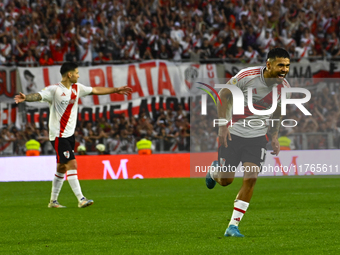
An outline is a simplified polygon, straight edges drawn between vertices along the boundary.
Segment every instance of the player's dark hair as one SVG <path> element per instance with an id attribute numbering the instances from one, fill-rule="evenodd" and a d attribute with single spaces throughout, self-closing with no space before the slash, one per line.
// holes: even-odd
<path id="1" fill-rule="evenodd" d="M 62 76 L 68 72 L 73 71 L 77 68 L 78 68 L 78 65 L 76 63 L 72 62 L 67 62 L 63 63 L 60 69 L 60 72 Z"/>
<path id="2" fill-rule="evenodd" d="M 267 56 L 267 59 L 271 59 L 275 60 L 277 58 L 286 58 L 290 59 L 290 55 L 289 54 L 285 49 L 281 48 L 275 48 L 271 50 L 270 50 Z"/>

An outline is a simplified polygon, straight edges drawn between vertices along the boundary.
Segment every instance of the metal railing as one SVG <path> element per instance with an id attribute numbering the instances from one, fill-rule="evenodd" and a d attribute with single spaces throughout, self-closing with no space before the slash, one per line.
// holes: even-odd
<path id="1" fill-rule="evenodd" d="M 340 138 L 332 132 L 310 132 L 308 133 L 294 133 L 289 135 L 288 137 L 292 138 L 292 142 L 295 147 L 294 149 L 306 150 L 311 149 L 334 149 L 338 148 L 338 144 L 336 147 L 336 139 Z"/>

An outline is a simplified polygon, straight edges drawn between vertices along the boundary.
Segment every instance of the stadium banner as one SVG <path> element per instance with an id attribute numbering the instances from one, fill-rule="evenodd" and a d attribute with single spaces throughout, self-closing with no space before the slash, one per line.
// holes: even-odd
<path id="1" fill-rule="evenodd" d="M 92 155 L 76 156 L 78 167 L 78 177 L 80 180 L 111 179 L 116 179 L 171 178 L 190 177 L 189 168 L 189 153 L 180 153 L 176 154 L 164 154 L 142 155 L 135 154 L 123 155 Z M 56 168 L 56 156 L 39 156 L 37 157 L 0 157 L 0 181 L 52 181 Z"/>
<path id="2" fill-rule="evenodd" d="M 132 87 L 134 92 L 130 96 L 118 95 L 88 96 L 80 99 L 79 104 L 79 120 L 85 120 L 94 121 L 103 116 L 107 119 L 111 119 L 119 114 L 123 113 L 130 117 L 138 115 L 141 111 L 151 116 L 161 107 L 165 109 L 176 109 L 177 105 L 181 104 L 185 110 L 189 110 L 189 105 L 190 97 L 203 93 L 194 86 L 196 79 L 203 79 L 206 83 L 211 84 L 219 83 L 219 81 L 215 64 L 198 64 L 186 63 L 176 64 L 172 62 L 158 60 L 139 63 L 111 66 L 105 65 L 86 67 L 79 67 L 79 83 L 89 86 L 119 87 L 126 85 Z M 19 67 L 18 70 L 21 81 L 23 93 L 33 93 L 41 90 L 48 85 L 58 83 L 60 80 L 59 66 L 50 66 L 48 67 Z M 49 109 L 47 103 L 34 102 L 27 104 L 26 115 L 28 123 L 35 123 L 37 127 L 42 123 L 46 124 L 48 120 Z"/>
<path id="3" fill-rule="evenodd" d="M 148 116 L 152 118 L 159 108 L 168 109 L 177 109 L 177 105 L 181 105 L 185 110 L 189 110 L 190 97 L 188 96 L 177 97 L 155 96 L 145 97 L 122 102 L 102 105 L 88 106 L 80 106 L 78 110 L 78 119 L 79 121 L 83 120 L 88 121 L 95 121 L 102 117 L 104 117 L 109 120 L 115 117 L 119 117 L 119 114 L 125 113 L 124 114 L 129 117 L 136 116 L 143 112 Z M 49 109 L 46 105 L 42 108 L 30 108 L 26 110 L 26 118 L 29 123 L 34 123 L 38 128 L 41 124 L 45 126 L 48 122 L 49 113 Z"/>
<path id="4" fill-rule="evenodd" d="M 324 61 L 318 60 L 320 61 L 308 62 L 308 61 L 297 63 L 291 63 L 290 68 L 289 74 L 286 79 L 294 78 L 303 79 L 305 85 L 315 84 L 327 78 L 340 78 L 340 62 L 334 62 Z M 225 69 L 225 78 L 228 80 L 235 75 L 242 69 L 248 67 L 254 66 L 254 64 L 251 65 L 247 64 L 238 64 L 224 63 Z M 264 63 L 257 65 L 265 65 Z M 301 83 L 298 84 L 301 86 Z M 293 86 L 295 85 L 291 84 Z"/>
<path id="5" fill-rule="evenodd" d="M 166 154 L 140 155 L 133 154 L 125 155 L 98 155 L 76 156 L 78 167 L 78 176 L 80 180 L 100 180 L 116 179 L 171 178 L 205 177 L 207 171 L 212 161 L 217 159 L 217 152 L 206 152 L 204 153 L 188 153 Z M 340 165 L 338 160 L 339 150 L 317 150 L 297 151 L 281 151 L 279 156 L 272 155 L 268 153 L 260 176 L 293 176 L 316 175 L 340 175 Z M 55 156 L 40 156 L 36 157 L 0 157 L 0 182 L 17 181 L 51 181 L 55 173 L 56 165 L 56 161 Z M 239 167 L 236 172 L 236 177 L 243 177 L 243 170 Z"/>
<path id="6" fill-rule="evenodd" d="M 120 103 L 125 101 L 156 96 L 179 97 L 193 95 L 189 92 L 196 78 L 205 78 L 209 79 L 211 84 L 218 83 L 216 68 L 216 64 L 177 64 L 173 62 L 156 60 L 140 63 L 136 63 L 120 65 L 103 65 L 78 68 L 80 77 L 78 82 L 86 86 L 119 87 L 127 85 L 133 89 L 132 95 L 127 96 L 114 94 L 98 96 L 96 95 L 84 97 L 79 101 L 79 105 L 88 106 L 112 104 L 113 103 Z M 52 84 L 56 84 L 61 81 L 60 66 L 50 66 L 46 67 L 18 67 L 23 93 L 34 93 L 39 91 Z M 36 103 L 31 103 L 27 106 L 39 108 L 46 107 L 46 104 Z"/>
<path id="7" fill-rule="evenodd" d="M 2 128 L 2 126 L 8 126 L 16 122 L 17 121 L 18 113 L 18 108 L 16 104 L 6 103 L 0 102 L 0 128 Z M 1 148 L 0 150 L 1 152 Z"/>
<path id="8" fill-rule="evenodd" d="M 14 101 L 13 99 L 17 91 L 17 68 L 15 67 L 7 67 L 1 66 L 0 69 L 0 102 L 5 103 L 13 103 Z"/>

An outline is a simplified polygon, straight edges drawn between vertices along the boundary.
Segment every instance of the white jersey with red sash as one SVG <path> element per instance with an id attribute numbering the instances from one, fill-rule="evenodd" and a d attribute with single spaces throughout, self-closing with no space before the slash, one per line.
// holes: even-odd
<path id="1" fill-rule="evenodd" d="M 0 49 L 3 53 L 4 57 L 5 56 L 9 55 L 12 49 L 11 44 L 9 43 L 5 44 L 0 44 Z"/>
<path id="2" fill-rule="evenodd" d="M 78 102 L 79 98 L 88 95 L 92 92 L 92 87 L 85 86 L 79 83 L 75 83 L 68 89 L 60 82 L 55 85 L 51 85 L 39 92 L 42 98 L 41 102 L 47 102 L 50 104 L 49 127 L 49 140 L 54 141 L 56 137 L 62 138 L 66 138 L 71 136 L 74 134 L 77 120 Z"/>
<path id="3" fill-rule="evenodd" d="M 270 46 L 275 46 L 275 42 L 273 38 L 265 38 L 262 40 L 261 47 L 263 48 L 264 52 L 268 53 L 270 49 Z"/>
<path id="4" fill-rule="evenodd" d="M 295 50 L 296 53 L 298 58 L 299 58 L 298 62 L 299 61 L 303 58 L 305 58 L 309 56 L 308 47 L 296 47 Z"/>
<path id="5" fill-rule="evenodd" d="M 258 61 L 257 59 L 259 55 L 257 51 L 255 50 L 251 51 L 253 52 L 247 51 L 245 51 L 244 54 L 247 59 L 248 57 L 247 63 L 254 63 Z"/>
<path id="6" fill-rule="evenodd" d="M 265 67 L 259 66 L 258 67 L 254 67 L 243 69 L 231 78 L 230 82 L 242 90 L 244 97 L 244 115 L 232 115 L 232 111 L 228 112 L 226 118 L 229 120 L 228 125 L 230 133 L 241 137 L 248 138 L 263 136 L 267 133 L 268 128 L 273 123 L 265 119 L 272 119 L 272 115 L 255 115 L 249 110 L 248 103 L 248 88 L 252 88 L 252 100 L 254 108 L 258 110 L 264 110 L 272 108 L 272 88 L 277 87 L 278 106 L 281 105 L 281 89 L 290 87 L 289 83 L 284 79 L 281 84 L 275 84 L 272 86 L 267 85 L 264 79 L 263 74 Z M 230 118 L 233 121 L 231 126 Z M 289 99 L 290 95 L 287 96 Z"/>

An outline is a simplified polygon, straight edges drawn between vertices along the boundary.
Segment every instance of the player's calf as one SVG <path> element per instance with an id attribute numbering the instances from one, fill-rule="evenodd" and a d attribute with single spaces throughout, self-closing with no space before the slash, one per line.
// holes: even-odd
<path id="1" fill-rule="evenodd" d="M 216 182 L 217 182 L 222 186 L 227 186 L 231 184 L 233 182 L 234 178 L 216 178 Z"/>

